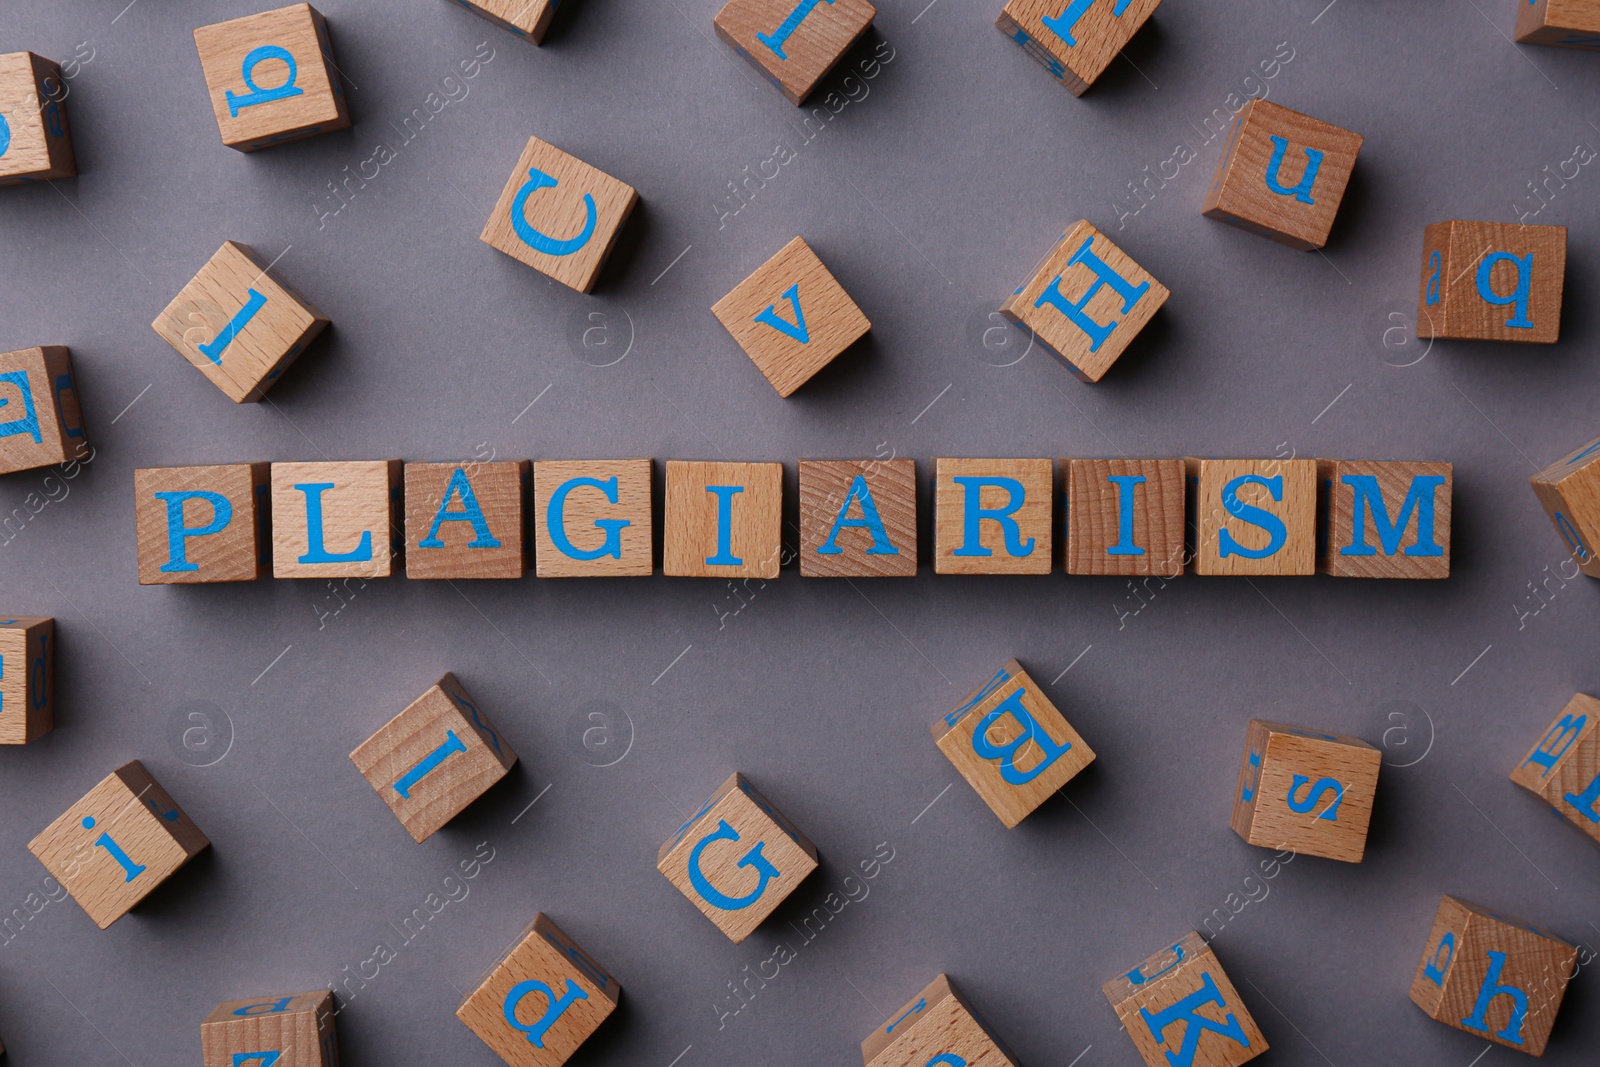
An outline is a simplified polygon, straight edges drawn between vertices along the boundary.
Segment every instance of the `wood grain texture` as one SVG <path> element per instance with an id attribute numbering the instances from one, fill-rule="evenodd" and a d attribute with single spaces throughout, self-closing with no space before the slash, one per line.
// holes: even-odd
<path id="1" fill-rule="evenodd" d="M 800 536 L 800 572 L 803 577 L 915 577 L 918 567 L 916 461 L 908 459 L 866 460 L 801 460 L 798 465 Z M 887 546 L 879 544 L 878 531 L 871 525 L 840 526 L 835 536 L 835 522 L 870 523 L 875 519 L 880 524 Z M 838 552 L 820 552 L 825 546 Z"/>
<path id="2" fill-rule="evenodd" d="M 1444 579 L 1450 575 L 1450 542 L 1454 466 L 1449 462 L 1317 460 L 1317 468 L 1325 535 L 1319 538 L 1318 573 L 1357 578 Z M 1374 484 L 1381 499 L 1382 515 L 1368 492 Z M 1359 515 L 1361 528 L 1355 527 Z"/>
<path id="3" fill-rule="evenodd" d="M 653 462 L 652 458 L 608 460 L 544 460 L 534 463 L 534 524 L 536 543 L 536 572 L 539 578 L 580 577 L 646 577 L 654 574 L 653 504 Z M 561 504 L 562 528 L 566 543 L 581 556 L 606 551 L 593 559 L 581 559 L 556 545 L 552 532 L 551 503 L 564 486 L 568 486 Z M 571 485 L 574 479 L 591 479 L 602 484 L 598 487 L 587 483 Z"/>
<path id="4" fill-rule="evenodd" d="M 1566 548 L 1583 573 L 1600 579 L 1600 494 L 1600 439 L 1595 439 L 1530 478 L 1533 491 L 1550 518 Z"/>
<path id="5" fill-rule="evenodd" d="M 1532 3 L 1519 3 L 1514 37 L 1518 43 L 1565 47 L 1587 50 L 1600 50 L 1600 0 L 1538 0 Z"/>
<path id="6" fill-rule="evenodd" d="M 541 44 L 557 12 L 560 0 L 454 0 L 461 6 L 536 45 Z"/>
<path id="7" fill-rule="evenodd" d="M 212 583 L 256 580 L 270 569 L 270 535 L 268 524 L 269 463 L 260 462 L 203 466 L 135 469 L 134 482 L 139 585 Z M 209 497 L 164 497 L 157 494 L 196 494 L 214 494 L 225 502 L 220 506 Z M 172 534 L 174 522 L 181 531 L 216 531 Z"/>
<path id="8" fill-rule="evenodd" d="M 1101 987 L 1147 1067 L 1170 1067 L 1174 1062 L 1193 1067 L 1235 1067 L 1257 1057 L 1270 1047 L 1208 944 L 1197 933 L 1191 932 L 1115 979 L 1105 982 Z M 1186 1011 L 1166 1019 L 1161 1014 L 1192 997 L 1197 1000 L 1185 1006 L 1212 1025 L 1203 1027 L 1188 1020 Z M 1192 1039 L 1195 1044 L 1188 1058 L 1180 1053 Z"/>
<path id="9" fill-rule="evenodd" d="M 301 3 L 195 29 L 193 34 L 216 120 L 224 145 L 248 153 L 273 145 L 351 127 L 346 99 L 333 58 L 326 20 L 310 5 Z M 292 67 L 281 54 L 292 56 Z"/>
<path id="10" fill-rule="evenodd" d="M 1016 1062 L 945 975 L 941 973 L 911 1001 L 907 1003 L 861 1044 L 864 1067 L 921 1067 L 934 1062 L 951 1063 L 950 1057 L 968 1067 L 1015 1067 Z"/>
<path id="11" fill-rule="evenodd" d="M 1567 227 L 1450 220 L 1425 227 L 1417 325 L 1418 338 L 1471 339 L 1554 344 L 1559 338 L 1567 239 Z M 1497 302 L 1484 298 L 1486 290 Z"/>
<path id="12" fill-rule="evenodd" d="M 0 56 L 0 116 L 9 131 L 9 144 L 0 153 L 0 187 L 75 176 L 77 172 L 65 104 L 66 84 L 56 63 L 25 50 Z"/>
<path id="13" fill-rule="evenodd" d="M 666 467 L 663 568 L 667 576 L 777 578 L 781 551 L 782 463 L 701 462 L 668 460 Z M 724 499 L 730 502 L 727 545 L 721 543 L 721 515 Z M 711 492 L 714 486 L 741 487 L 739 492 Z M 713 558 L 738 562 L 712 563 Z"/>
<path id="14" fill-rule="evenodd" d="M 112 772 L 28 844 L 31 851 L 100 928 L 104 930 L 157 887 L 187 861 L 209 846 L 208 839 L 136 759 Z M 127 859 L 127 867 L 113 852 L 112 845 Z"/>
<path id="15" fill-rule="evenodd" d="M 712 312 L 781 396 L 786 398 L 870 330 L 871 323 L 804 240 L 796 237 L 713 306 Z"/>
<path id="16" fill-rule="evenodd" d="M 0 438 L 0 475 L 88 458 L 93 454 L 88 442 L 69 351 L 66 346 L 47 346 L 0 353 L 0 423 L 8 432 Z"/>
<path id="17" fill-rule="evenodd" d="M 1579 692 L 1575 695 L 1510 776 L 1513 782 L 1537 796 L 1596 843 L 1600 845 L 1600 700 Z"/>
<path id="18" fill-rule="evenodd" d="M 49 732 L 53 728 L 54 708 L 54 662 L 56 641 L 54 619 L 47 617 L 2 617 L 0 621 L 0 745 L 19 745 L 28 743 Z"/>
<path id="19" fill-rule="evenodd" d="M 1048 574 L 1052 568 L 1054 475 L 1051 459 L 988 459 L 936 458 L 934 462 L 935 534 L 934 570 L 939 574 Z M 969 509 L 975 514 L 975 536 L 969 544 Z M 994 483 L 994 478 L 1018 482 L 1019 492 L 1009 485 Z M 1014 507 L 1002 520 L 996 517 Z M 978 481 L 959 481 L 955 479 L 982 479 Z"/>
<path id="20" fill-rule="evenodd" d="M 338 1010 L 333 993 L 328 988 L 295 994 L 272 996 L 249 1000 L 235 1000 L 219 1004 L 201 1024 L 200 1031 L 204 1067 L 236 1067 L 235 1057 L 245 1057 L 239 1067 L 254 1067 L 260 1060 L 251 1054 L 279 1053 L 271 1067 L 339 1067 L 335 1019 Z"/>
<path id="21" fill-rule="evenodd" d="M 1117 5 L 1108 0 L 1092 3 L 1071 26 L 1061 26 L 1061 33 L 1043 21 L 1060 19 L 1071 7 L 1065 0 L 1007 0 L 995 26 L 1076 96 L 1084 94 L 1160 4 L 1160 0 L 1131 0 L 1118 14 Z"/>
<path id="22" fill-rule="evenodd" d="M 273 575 L 277 578 L 387 577 L 393 574 L 403 541 L 400 510 L 402 464 L 400 460 L 272 463 L 271 468 Z M 310 515 L 317 506 L 312 501 L 319 500 L 322 536 L 317 546 L 310 544 Z M 332 557 L 350 557 L 333 561 L 321 561 L 314 548 Z M 320 492 L 296 486 L 331 485 Z"/>
<path id="23" fill-rule="evenodd" d="M 1192 519 L 1191 570 L 1198 575 L 1310 575 L 1316 570 L 1316 461 L 1295 459 L 1205 459 L 1190 457 L 1186 461 Z M 1283 524 L 1281 543 L 1274 549 L 1277 531 L 1261 525 L 1270 521 L 1248 509 L 1259 509 Z M 1237 482 L 1240 478 L 1260 478 L 1269 483 Z M 1268 551 L 1272 553 L 1255 559 L 1246 554 Z M 1229 485 L 1236 485 L 1230 496 Z"/>
<path id="24" fill-rule="evenodd" d="M 405 576 L 412 579 L 519 579 L 525 574 L 527 553 L 522 490 L 529 477 L 530 465 L 526 460 L 483 463 L 404 463 Z"/>
<path id="25" fill-rule="evenodd" d="M 1155 575 L 1174 578 L 1183 572 L 1185 545 L 1185 472 L 1183 459 L 1063 459 L 1059 462 L 1066 505 L 1064 564 L 1067 573 L 1089 575 Z M 1124 545 L 1122 527 L 1124 494 L 1131 494 L 1131 536 Z M 1144 479 L 1136 483 L 1114 479 Z"/>
<path id="26" fill-rule="evenodd" d="M 639 199 L 635 189 L 535 136 L 528 142 L 479 238 L 502 253 L 579 292 L 590 292 L 627 219 Z M 513 209 L 518 209 L 535 242 L 548 244 L 544 251 L 520 237 Z"/>
<path id="27" fill-rule="evenodd" d="M 808 6 L 803 0 L 730 0 L 712 20 L 717 34 L 793 104 L 800 105 L 871 25 L 877 10 L 866 0 L 828 0 Z M 796 15 L 803 15 L 797 23 L 792 22 Z"/>
<path id="28" fill-rule="evenodd" d="M 1360 739 L 1255 719 L 1249 723 L 1230 825 L 1249 844 L 1353 863 L 1363 859 L 1382 759 L 1382 751 Z"/>

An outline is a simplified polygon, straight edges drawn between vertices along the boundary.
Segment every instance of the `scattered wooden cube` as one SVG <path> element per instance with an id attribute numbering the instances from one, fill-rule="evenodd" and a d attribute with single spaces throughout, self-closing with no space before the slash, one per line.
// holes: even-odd
<path id="1" fill-rule="evenodd" d="M 657 869 L 736 945 L 749 936 L 818 865 L 816 847 L 766 799 L 742 774 L 736 773 L 727 778 L 693 816 L 658 851 Z"/>
<path id="2" fill-rule="evenodd" d="M 1512 781 L 1539 797 L 1594 841 L 1600 844 L 1600 700 L 1581 693 L 1575 695 L 1546 733 L 1510 775 Z"/>
<path id="3" fill-rule="evenodd" d="M 1232 829 L 1249 844 L 1354 863 L 1363 859 L 1383 752 L 1359 738 L 1328 734 L 1256 719 L 1250 721 L 1231 821 Z"/>
<path id="4" fill-rule="evenodd" d="M 1068 574 L 1103 575 L 1155 575 L 1174 578 L 1183 572 L 1185 545 L 1185 471 L 1182 459 L 1062 459 L 1060 463 L 1066 499 L 1065 569 Z"/>
<path id="5" fill-rule="evenodd" d="M 781 547 L 782 463 L 755 463 L 667 461 L 663 569 L 667 576 L 776 578 L 779 574 Z"/>
<path id="6" fill-rule="evenodd" d="M 1016 1067 L 1016 1062 L 946 975 L 941 974 L 861 1044 L 864 1067 Z"/>
<path id="7" fill-rule="evenodd" d="M 804 240 L 798 236 L 714 305 L 713 313 L 781 396 L 786 398 L 870 330 L 870 322 Z"/>
<path id="8" fill-rule="evenodd" d="M 1094 753 L 1014 658 L 965 699 L 962 705 L 930 725 L 934 741 L 956 769 L 1008 828 L 1014 827 L 1096 758 Z"/>
<path id="9" fill-rule="evenodd" d="M 87 458 L 90 454 L 68 347 L 44 346 L 0 354 L 0 475 Z"/>
<path id="10" fill-rule="evenodd" d="M 616 1008 L 621 991 L 617 981 L 541 912 L 498 959 L 458 1007 L 456 1016 L 511 1067 L 560 1067 Z"/>
<path id="11" fill-rule="evenodd" d="M 209 846 L 208 839 L 136 759 L 115 770 L 28 844 L 31 851 L 102 930 L 111 925 L 195 855 Z"/>
<path id="12" fill-rule="evenodd" d="M 243 152 L 253 152 L 272 145 L 351 127 L 351 122 L 323 16 L 308 4 L 302 3 L 194 29 L 194 37 L 223 144 Z"/>
<path id="13" fill-rule="evenodd" d="M 1236 1067 L 1267 1051 L 1268 1045 L 1210 947 L 1198 933 L 1191 932 L 1126 973 L 1104 983 L 1101 987 L 1147 1067 Z"/>
<path id="14" fill-rule="evenodd" d="M 995 25 L 1076 96 L 1080 96 L 1093 84 L 1160 4 L 1160 0 L 1100 0 L 1008 0 Z"/>
<path id="15" fill-rule="evenodd" d="M 400 528 L 401 460 L 271 463 L 273 573 L 276 578 L 390 577 L 401 545 Z"/>
<path id="16" fill-rule="evenodd" d="M 1600 7 L 1592 0 L 1529 0 L 1518 5 L 1519 12 L 1515 28 L 1515 38 L 1518 43 L 1567 47 L 1588 50 L 1600 50 Z"/>
<path id="17" fill-rule="evenodd" d="M 523 506 L 523 487 L 529 476 L 529 462 L 524 460 L 481 463 L 405 463 L 403 476 L 406 538 L 405 575 L 412 579 L 465 579 L 522 578 L 526 569 Z"/>
<path id="18" fill-rule="evenodd" d="M 0 618 L 0 744 L 15 745 L 25 744 L 49 732 L 53 725 L 53 664 L 55 651 L 53 618 L 45 617 Z"/>
<path id="19" fill-rule="evenodd" d="M 801 460 L 798 465 L 800 536 L 800 574 L 805 577 L 915 577 L 918 566 L 917 539 L 917 494 L 915 461 L 910 459 L 866 460 Z"/>
<path id="20" fill-rule="evenodd" d="M 258 462 L 204 466 L 136 469 L 134 473 L 139 581 L 140 585 L 209 583 L 257 580 L 271 565 L 268 525 L 269 463 Z"/>
<path id="21" fill-rule="evenodd" d="M 715 32 L 792 103 L 799 106 L 870 26 L 877 11 L 867 0 L 729 0 L 714 18 Z"/>
<path id="22" fill-rule="evenodd" d="M 639 199 L 635 189 L 536 137 L 531 137 L 480 236 L 480 240 L 558 282 L 583 293 L 590 292 L 627 219 Z"/>
<path id="23" fill-rule="evenodd" d="M 0 187 L 77 175 L 65 106 L 66 86 L 57 64 L 27 51 L 0 55 Z"/>
<path id="24" fill-rule="evenodd" d="M 539 461 L 534 464 L 534 516 L 536 547 L 536 573 L 539 578 L 650 576 L 654 568 L 652 501 L 652 458 L 612 460 Z"/>
<path id="25" fill-rule="evenodd" d="M 254 1000 L 236 1000 L 219 1004 L 200 1025 L 204 1067 L 339 1067 L 335 1021 L 337 1010 L 333 993 L 328 988 L 308 992 Z"/>
<path id="26" fill-rule="evenodd" d="M 935 463 L 935 572 L 939 574 L 1048 574 L 1052 568 L 1054 473 L 1051 459 L 966 459 L 936 458 Z"/>
<path id="27" fill-rule="evenodd" d="M 458 4 L 504 29 L 525 39 L 537 46 L 541 44 L 556 14 L 560 0 L 455 0 Z"/>
<path id="28" fill-rule="evenodd" d="M 1202 459 L 1190 457 L 1185 461 L 1194 503 L 1193 573 L 1204 575 L 1313 575 L 1316 566 L 1317 468 L 1315 459 Z"/>
<path id="29" fill-rule="evenodd" d="M 1532 477 L 1529 482 L 1582 573 L 1600 578 L 1600 558 L 1595 554 L 1600 547 L 1600 438 L 1580 448 Z"/>
<path id="30" fill-rule="evenodd" d="M 1563 939 L 1517 919 L 1510 919 L 1449 895 L 1443 897 L 1410 990 L 1411 999 L 1434 1020 L 1537 1057 L 1543 1053 L 1570 976 L 1576 972 L 1577 949 Z"/>
<path id="31" fill-rule="evenodd" d="M 1078 221 L 1059 239 L 1034 271 L 999 310 L 1005 317 L 1028 328 L 1039 342 L 1064 361 L 1074 374 L 1086 382 L 1098 382 L 1165 302 L 1170 292 L 1087 221 Z"/>
<path id="32" fill-rule="evenodd" d="M 1450 535 L 1453 465 L 1447 462 L 1317 460 L 1318 479 L 1325 494 L 1325 542 L 1319 545 L 1319 572 L 1341 577 L 1435 579 L 1450 576 Z"/>
<path id="33" fill-rule="evenodd" d="M 452 674 L 447 674 L 349 754 L 350 759 L 410 834 L 420 844 L 505 776 L 518 756 Z"/>
<path id="34" fill-rule="evenodd" d="M 1453 220 L 1429 225 L 1425 231 L 1417 331 L 1420 338 L 1499 340 L 1530 343 L 1555 343 L 1559 337 L 1567 238 L 1567 227 Z"/>

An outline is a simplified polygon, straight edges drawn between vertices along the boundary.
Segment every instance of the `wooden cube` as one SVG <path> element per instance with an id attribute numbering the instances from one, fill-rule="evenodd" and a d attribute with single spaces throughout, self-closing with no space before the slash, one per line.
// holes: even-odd
<path id="1" fill-rule="evenodd" d="M 522 578 L 526 569 L 526 548 L 524 538 L 523 487 L 529 476 L 529 462 L 524 460 L 483 463 L 405 463 L 404 468 L 404 500 L 406 539 L 405 576 L 414 579 Z"/>
<path id="2" fill-rule="evenodd" d="M 455 1015 L 511 1067 L 555 1067 L 566 1062 L 616 1008 L 621 990 L 616 980 L 543 914 L 539 913 L 464 999 Z"/>
<path id="3" fill-rule="evenodd" d="M 0 186 L 76 176 L 77 172 L 65 107 L 66 84 L 56 63 L 27 51 L 0 55 Z"/>
<path id="4" fill-rule="evenodd" d="M 504 29 L 525 39 L 537 46 L 541 44 L 556 14 L 560 0 L 455 0 L 459 5 Z"/>
<path id="5" fill-rule="evenodd" d="M 1447 462 L 1317 460 L 1317 471 L 1323 497 L 1325 538 L 1320 541 L 1318 572 L 1342 577 L 1436 579 L 1450 576 L 1450 531 L 1453 465 Z"/>
<path id="6" fill-rule="evenodd" d="M 1008 0 L 996 22 L 997 28 L 1043 66 L 1075 96 L 1083 95 L 1161 3 L 1156 0 Z"/>
<path id="7" fill-rule="evenodd" d="M 1316 567 L 1317 469 L 1314 459 L 1204 459 L 1189 457 L 1186 462 L 1193 507 L 1192 571 L 1201 575 L 1311 575 Z"/>
<path id="8" fill-rule="evenodd" d="M 1593 0 L 1529 0 L 1518 5 L 1518 16 L 1515 28 L 1515 38 L 1518 43 L 1567 47 L 1588 50 L 1600 50 L 1600 5 Z"/>
<path id="9" fill-rule="evenodd" d="M 1192 932 L 1122 975 L 1104 983 L 1101 987 L 1147 1067 L 1236 1067 L 1267 1051 L 1268 1045 L 1210 947 L 1197 933 Z"/>
<path id="10" fill-rule="evenodd" d="M 272 463 L 271 468 L 273 572 L 275 578 L 390 577 L 402 544 L 400 504 L 402 462 L 398 460 L 376 461 L 308 462 Z"/>
<path id="11" fill-rule="evenodd" d="M 729 0 L 713 19 L 716 33 L 792 103 L 800 106 L 872 23 L 877 10 L 866 0 Z"/>
<path id="12" fill-rule="evenodd" d="M 531 137 L 480 236 L 481 241 L 562 284 L 584 293 L 589 293 L 639 196 L 631 187 L 536 137 Z"/>
<path id="13" fill-rule="evenodd" d="M 946 975 L 941 974 L 861 1044 L 864 1067 L 940 1067 L 944 1065 L 968 1067 L 1016 1067 L 1016 1062 Z"/>
<path id="14" fill-rule="evenodd" d="M 134 473 L 139 579 L 140 585 L 208 583 L 257 580 L 271 565 L 268 519 L 269 463 L 258 462 L 207 466 L 137 469 Z"/>
<path id="15" fill-rule="evenodd" d="M 235 1000 L 218 1005 L 200 1025 L 204 1067 L 339 1067 L 335 1020 L 337 1009 L 333 993 L 326 988 L 303 993 L 252 1000 Z"/>
<path id="16" fill-rule="evenodd" d="M 1064 459 L 1060 461 L 1066 505 L 1064 561 L 1066 573 L 1093 575 L 1157 575 L 1170 578 L 1182 574 L 1185 548 L 1185 471 L 1182 459 Z"/>
<path id="17" fill-rule="evenodd" d="M 818 865 L 816 849 L 798 828 L 773 807 L 742 774 L 736 773 L 727 778 L 695 814 L 659 849 L 657 869 L 736 945 L 749 936 Z"/>
<path id="18" fill-rule="evenodd" d="M 90 454 L 68 347 L 47 345 L 0 354 L 0 475 L 83 459 Z"/>
<path id="19" fill-rule="evenodd" d="M 1546 733 L 1511 774 L 1511 780 L 1540 798 L 1594 841 L 1600 844 L 1600 700 L 1581 693 L 1575 695 Z"/>
<path id="20" fill-rule="evenodd" d="M 915 577 L 918 568 L 917 535 L 917 494 L 915 461 L 910 459 L 866 460 L 801 460 L 798 465 L 800 534 L 800 572 L 803 577 Z"/>
<path id="21" fill-rule="evenodd" d="M 1410 990 L 1411 999 L 1433 1019 L 1487 1040 L 1537 1056 L 1542 1055 L 1569 979 L 1576 969 L 1577 949 L 1562 938 L 1519 920 L 1506 917 L 1447 894 L 1443 897 Z"/>
<path id="22" fill-rule="evenodd" d="M 1007 318 L 1028 328 L 1039 342 L 1064 361 L 1074 374 L 1086 382 L 1098 382 L 1165 302 L 1170 292 L 1087 221 L 1079 221 L 1066 231 L 1032 273 L 999 310 Z"/>
<path id="23" fill-rule="evenodd" d="M 326 21 L 317 10 L 303 3 L 194 29 L 194 37 L 223 144 L 249 153 L 272 145 L 350 127 L 351 123 L 337 68 L 333 60 Z"/>
<path id="24" fill-rule="evenodd" d="M 331 321 L 275 272 L 250 247 L 228 240 L 151 324 L 160 336 L 236 403 L 259 400 Z"/>
<path id="25" fill-rule="evenodd" d="M 936 458 L 935 463 L 935 572 L 939 574 L 1048 574 L 1052 568 L 1054 472 L 1051 459 L 966 459 Z"/>
<path id="26" fill-rule="evenodd" d="M 798 236 L 714 305 L 711 310 L 782 398 L 787 397 L 870 330 L 870 322 L 803 239 Z"/>
<path id="27" fill-rule="evenodd" d="M 1236 118 L 1201 213 L 1300 250 L 1318 249 L 1325 245 L 1364 140 L 1363 136 L 1262 99 L 1252 100 Z"/>
<path id="28" fill-rule="evenodd" d="M 667 576 L 776 578 L 779 574 L 781 547 L 782 463 L 757 463 L 667 461 L 663 569 Z"/>
<path id="29" fill-rule="evenodd" d="M 1600 558 L 1595 554 L 1600 547 L 1600 438 L 1580 448 L 1532 477 L 1530 484 L 1579 568 L 1591 577 L 1600 577 Z"/>
<path id="30" fill-rule="evenodd" d="M 210 845 L 206 837 L 137 759 L 115 770 L 30 842 L 29 849 L 102 930 L 113 923 L 193 857 Z"/>
<path id="31" fill-rule="evenodd" d="M 1360 739 L 1254 719 L 1250 721 L 1231 821 L 1232 829 L 1249 844 L 1355 863 L 1363 858 L 1382 758 L 1381 750 Z"/>
<path id="32" fill-rule="evenodd" d="M 1096 758 L 1094 753 L 1014 658 L 965 699 L 962 705 L 930 725 L 934 741 L 956 769 L 1008 828 L 1013 828 Z"/>
<path id="33" fill-rule="evenodd" d="M 53 664 L 55 649 L 54 619 L 47 617 L 0 618 L 0 744 L 18 745 L 27 743 L 49 732 L 53 725 Z"/>
<path id="34" fill-rule="evenodd" d="M 419 844 L 441 828 L 503 777 L 517 761 L 517 755 L 452 674 L 448 673 L 353 751 L 349 757 L 409 833 Z"/>
<path id="35" fill-rule="evenodd" d="M 652 502 L 653 459 L 642 458 L 613 460 L 539 461 L 534 464 L 534 518 L 536 545 L 536 571 L 538 578 L 652 576 L 654 568 Z"/>
<path id="36" fill-rule="evenodd" d="M 1555 343 L 1559 337 L 1567 238 L 1567 227 L 1453 220 L 1429 225 L 1425 231 L 1417 326 L 1419 338 L 1498 340 L 1531 343 Z"/>

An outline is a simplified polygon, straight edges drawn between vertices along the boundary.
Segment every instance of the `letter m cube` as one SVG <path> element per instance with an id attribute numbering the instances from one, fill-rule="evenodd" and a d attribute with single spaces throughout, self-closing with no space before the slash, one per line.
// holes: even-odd
<path id="1" fill-rule="evenodd" d="M 1512 781 L 1539 797 L 1596 842 L 1600 844 L 1600 700 L 1581 693 L 1575 695 L 1556 720 L 1510 776 Z"/>

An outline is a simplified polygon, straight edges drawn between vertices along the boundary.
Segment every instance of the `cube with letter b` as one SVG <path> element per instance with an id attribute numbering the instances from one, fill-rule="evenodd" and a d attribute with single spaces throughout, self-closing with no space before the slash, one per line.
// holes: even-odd
<path id="1" fill-rule="evenodd" d="M 798 466 L 800 506 L 800 570 L 802 577 L 914 577 L 918 571 L 915 461 L 908 459 L 881 460 L 801 460 Z"/>
<path id="2" fill-rule="evenodd" d="M 1426 226 L 1417 325 L 1418 337 L 1430 338 L 1495 340 L 1530 343 L 1555 343 L 1559 338 L 1567 239 L 1567 227 L 1451 220 Z"/>
<path id="3" fill-rule="evenodd" d="M 53 617 L 13 617 L 0 619 L 0 744 L 26 744 L 50 731 L 53 725 L 53 665 L 55 650 L 55 627 Z"/>
<path id="4" fill-rule="evenodd" d="M 351 126 L 346 99 L 333 60 L 326 21 L 316 9 L 302 3 L 195 29 L 194 38 L 224 145 L 247 153 L 277 144 Z"/>
<path id="5" fill-rule="evenodd" d="M 1066 459 L 1061 460 L 1066 499 L 1065 570 L 1071 574 L 1179 576 L 1183 571 L 1185 543 L 1185 469 L 1182 459 Z"/>
<path id="6" fill-rule="evenodd" d="M 864 1067 L 1015 1067 L 1016 1061 L 945 974 L 941 974 L 861 1044 Z"/>
<path id="7" fill-rule="evenodd" d="M 140 585 L 187 584 L 257 580 L 270 565 L 268 519 L 269 463 L 261 462 L 204 466 L 138 469 L 134 472 L 136 520 Z"/>
<path id="8" fill-rule="evenodd" d="M 1186 463 L 1193 505 L 1192 572 L 1202 575 L 1309 575 L 1315 573 L 1316 559 L 1317 466 L 1313 459 L 1204 459 L 1189 457 Z"/>
<path id="9" fill-rule="evenodd" d="M 1533 476 L 1530 484 L 1580 570 L 1591 577 L 1600 577 L 1600 505 L 1600 438 L 1580 448 Z"/>
<path id="10" fill-rule="evenodd" d="M 293 462 L 271 464 L 273 548 L 273 574 L 279 578 L 386 577 L 393 573 L 395 558 L 402 544 L 400 506 L 402 461 Z"/>
<path id="11" fill-rule="evenodd" d="M 1546 733 L 1511 774 L 1512 781 L 1539 797 L 1596 843 L 1600 843 L 1600 700 L 1582 693 L 1575 695 Z"/>
<path id="12" fill-rule="evenodd" d="M 1319 540 L 1319 572 L 1344 577 L 1433 579 L 1449 577 L 1453 465 L 1447 462 L 1317 460 L 1317 472 L 1325 498 L 1325 537 Z"/>
<path id="13" fill-rule="evenodd" d="M 696 462 L 671 460 L 667 461 L 663 569 L 667 576 L 777 578 L 781 561 L 782 463 Z"/>
<path id="14" fill-rule="evenodd" d="M 1007 0 L 995 25 L 1076 96 L 1084 94 L 1160 4 L 1160 0 Z"/>
<path id="15" fill-rule="evenodd" d="M 1048 574 L 1052 568 L 1054 505 L 1054 473 L 1051 459 L 993 459 L 935 458 L 935 572 L 939 574 Z"/>
<path id="16" fill-rule="evenodd" d="M 1251 720 L 1247 732 L 1247 744 L 1236 791 L 1231 826 L 1247 843 L 1349 862 L 1362 861 L 1382 758 L 1381 750 L 1357 738 L 1314 731 L 1261 720 Z"/>
<path id="17" fill-rule="evenodd" d="M 404 467 L 404 496 L 407 549 L 405 559 L 406 576 L 413 579 L 522 578 L 526 568 L 523 510 L 523 487 L 528 478 L 528 461 L 502 461 L 486 463 L 406 463 Z"/>
<path id="18" fill-rule="evenodd" d="M 1103 984 L 1102 988 L 1147 1067 L 1236 1067 L 1267 1051 L 1268 1045 L 1212 951 L 1198 933 L 1192 932 L 1127 972 Z"/>
<path id="19" fill-rule="evenodd" d="M 1527 0 L 1518 4 L 1518 15 L 1515 27 L 1515 39 L 1519 43 L 1565 47 L 1587 50 L 1600 50 L 1600 6 L 1592 0 Z"/>
<path id="20" fill-rule="evenodd" d="M 0 186 L 76 176 L 76 167 L 65 107 L 66 86 L 58 64 L 28 51 L 0 55 Z"/>
<path id="21" fill-rule="evenodd" d="M 44 346 L 0 354 L 0 475 L 88 458 L 90 453 L 68 347 Z"/>
<path id="22" fill-rule="evenodd" d="M 322 989 L 284 996 L 226 1002 L 217 1006 L 201 1024 L 201 1042 L 204 1067 L 339 1067 L 335 1020 L 338 1008 L 331 990 Z"/>
<path id="23" fill-rule="evenodd" d="M 547 460 L 534 463 L 534 516 L 536 547 L 536 572 L 539 578 L 650 576 L 654 568 L 652 501 L 653 459 L 640 458 L 616 460 Z"/>
<path id="24" fill-rule="evenodd" d="M 713 19 L 716 33 L 755 68 L 793 104 L 800 105 L 871 24 L 877 11 L 868 0 L 729 0 Z"/>

